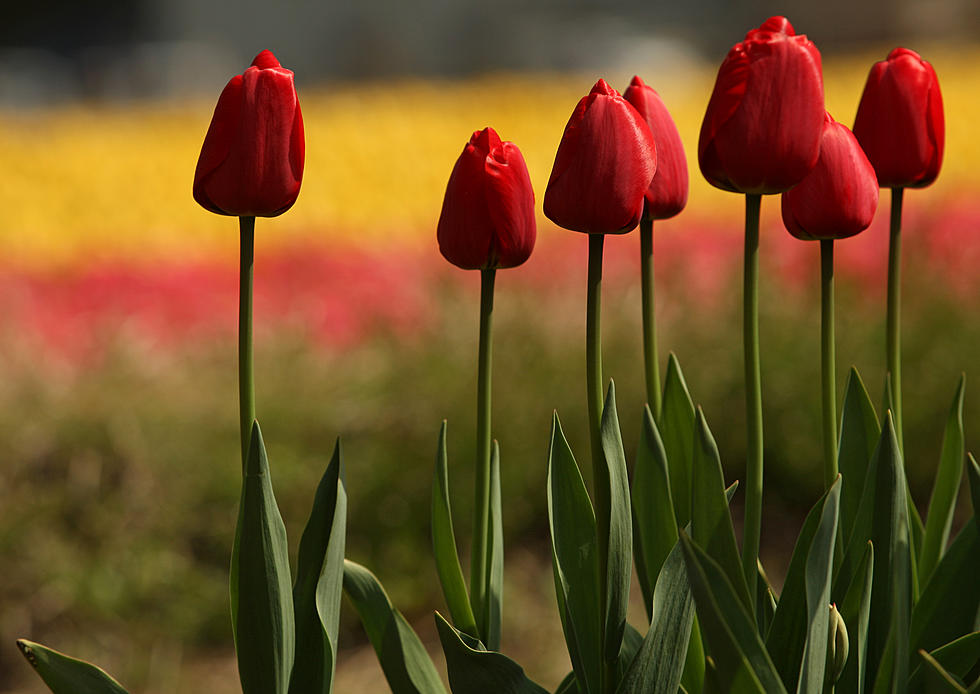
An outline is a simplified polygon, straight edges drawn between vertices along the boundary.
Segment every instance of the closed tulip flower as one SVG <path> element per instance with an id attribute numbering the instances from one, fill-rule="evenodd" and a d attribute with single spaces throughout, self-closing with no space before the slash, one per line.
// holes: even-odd
<path id="1" fill-rule="evenodd" d="M 645 195 L 656 173 L 657 157 L 653 134 L 637 110 L 601 78 L 589 93 L 580 100 L 565 128 L 556 156 L 544 199 L 544 212 L 547 217 L 563 228 L 588 233 L 625 233 L 636 227 L 642 215 Z"/>
<path id="2" fill-rule="evenodd" d="M 904 48 L 896 48 L 888 55 L 887 60 L 876 63 L 871 70 L 859 105 L 854 125 L 854 133 L 875 169 L 879 186 L 891 188 L 928 186 L 937 178 L 942 162 L 944 146 L 944 119 L 942 98 L 935 69 L 915 52 Z"/>
<path id="3" fill-rule="evenodd" d="M 533 191 L 525 162 L 518 147 L 509 141 L 503 141 L 491 127 L 474 132 L 457 160 L 449 179 L 437 228 L 437 237 L 441 253 L 450 262 L 464 269 L 477 269 L 491 267 L 510 268 L 524 263 L 533 251 L 536 235 Z"/>
<path id="4" fill-rule="evenodd" d="M 270 51 L 264 49 L 245 72 L 232 78 L 219 97 L 198 161 L 193 184 L 194 199 L 207 210 L 220 214 L 247 217 L 272 217 L 285 212 L 296 200 L 301 184 L 305 154 L 303 123 L 292 72 L 284 68 Z"/>
<path id="5" fill-rule="evenodd" d="M 819 159 L 816 166 L 801 183 L 782 195 L 782 217 L 787 230 L 795 237 L 806 240 L 840 239 L 852 236 L 867 228 L 872 222 L 878 203 L 878 185 L 874 170 L 856 138 L 847 127 L 837 122 L 827 113 L 824 125 Z"/>
<path id="6" fill-rule="evenodd" d="M 758 29 L 748 32 L 744 40 L 732 48 L 720 68 L 700 132 L 698 155 L 701 172 L 712 185 L 728 191 L 752 194 L 771 194 L 786 191 L 803 179 L 815 165 L 818 157 L 824 106 L 820 53 L 804 34 L 797 36 L 786 17 L 772 17 Z"/>
<path id="7" fill-rule="evenodd" d="M 684 207 L 688 198 L 689 181 L 686 157 L 678 130 L 658 93 L 642 81 L 638 76 L 634 76 L 623 96 L 639 113 L 650 129 L 656 144 L 657 166 L 655 175 L 645 195 L 644 219 L 669 219 L 679 213 Z"/>

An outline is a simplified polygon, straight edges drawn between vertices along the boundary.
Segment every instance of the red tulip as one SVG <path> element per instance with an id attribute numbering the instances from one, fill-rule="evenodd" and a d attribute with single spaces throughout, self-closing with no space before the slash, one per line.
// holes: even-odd
<path id="1" fill-rule="evenodd" d="M 733 46 L 720 68 L 701 128 L 698 153 L 701 171 L 710 184 L 728 191 L 756 194 L 782 193 L 801 181 L 817 163 L 824 111 L 820 51 L 803 35 L 797 36 L 786 17 L 772 17 L 758 29 L 748 32 L 744 41 Z"/>
<path id="2" fill-rule="evenodd" d="M 923 187 L 932 183 L 938 175 L 942 161 L 944 145 L 944 119 L 942 98 L 936 74 L 932 66 L 913 51 L 896 47 L 888 56 L 887 60 L 876 63 L 871 70 L 858 109 L 854 125 L 854 133 L 874 167 L 880 187 Z"/>
<path id="3" fill-rule="evenodd" d="M 671 218 L 684 208 L 688 195 L 689 182 L 686 157 L 678 130 L 658 93 L 642 81 L 638 76 L 634 76 L 623 96 L 639 113 L 650 129 L 656 143 L 657 163 L 656 173 L 645 195 L 644 218 L 651 220 Z"/>
<path id="4" fill-rule="evenodd" d="M 449 179 L 437 228 L 437 237 L 441 252 L 448 261 L 464 269 L 491 267 L 509 268 L 519 265 L 528 259 L 534 247 L 536 232 L 533 191 L 525 162 L 518 147 L 509 141 L 502 141 L 491 127 L 474 133 L 457 160 Z"/>
<path id="5" fill-rule="evenodd" d="M 588 95 L 580 100 L 565 128 L 556 156 L 544 199 L 544 214 L 562 228 L 589 233 L 625 233 L 636 227 L 642 215 L 645 195 L 656 172 L 657 158 L 653 134 L 639 113 L 601 78 Z"/>
<path id="6" fill-rule="evenodd" d="M 855 235 L 868 227 L 872 222 L 878 203 L 878 185 L 873 167 L 851 131 L 826 114 L 818 163 L 808 176 L 794 188 L 782 194 L 781 206 L 784 225 L 793 236 L 805 240 L 840 239 Z"/>
<path id="7" fill-rule="evenodd" d="M 221 93 L 202 147 L 195 174 L 193 188 L 194 200 L 210 211 L 224 215 L 272 217 L 285 212 L 296 200 L 301 184 L 305 152 L 303 124 L 292 72 L 282 67 L 271 51 L 263 50 L 245 72 L 232 78 Z"/>

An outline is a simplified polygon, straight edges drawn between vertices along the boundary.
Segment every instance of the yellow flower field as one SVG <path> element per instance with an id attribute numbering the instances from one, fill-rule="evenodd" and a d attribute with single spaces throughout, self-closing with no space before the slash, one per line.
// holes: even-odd
<path id="1" fill-rule="evenodd" d="M 280 219 L 259 222 L 260 245 L 313 237 L 382 243 L 393 237 L 431 239 L 451 165 L 472 131 L 488 124 L 522 147 L 540 203 L 558 141 L 571 110 L 599 75 L 541 75 L 492 75 L 464 82 L 406 81 L 300 90 L 306 127 L 307 161 L 303 189 L 295 207 Z M 85 257 L 114 258 L 160 254 L 196 257 L 236 244 L 235 224 L 199 209 L 189 193 L 199 148 L 213 109 L 213 99 L 120 106 L 75 106 L 46 111 L 0 112 L 0 207 L 5 213 L 0 229 L 0 252 L 6 264 L 49 267 Z M 919 47 L 936 68 L 944 93 L 947 124 L 946 160 L 931 202 L 980 187 L 980 141 L 974 130 L 980 119 L 980 50 Z M 716 68 L 710 65 L 664 76 L 637 71 L 662 95 L 674 115 L 689 155 L 692 186 L 687 215 L 715 217 L 721 211 L 738 218 L 739 197 L 712 189 L 699 175 L 695 158 L 698 131 Z M 887 54 L 887 47 L 866 54 L 824 61 L 827 108 L 838 120 L 850 124 L 870 65 Z M 624 88 L 631 74 L 605 75 L 615 87 Z M 214 84 L 214 100 L 223 85 Z"/>

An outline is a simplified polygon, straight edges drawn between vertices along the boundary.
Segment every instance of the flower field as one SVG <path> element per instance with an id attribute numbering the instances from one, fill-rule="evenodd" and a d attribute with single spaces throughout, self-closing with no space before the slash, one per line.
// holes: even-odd
<path id="1" fill-rule="evenodd" d="M 0 112 L 0 453 L 0 644 L 0 691 L 41 692 L 11 642 L 23 633 L 103 664 L 136 691 L 200 691 L 201 676 L 226 662 L 229 639 L 226 577 L 238 492 L 235 349 L 238 238 L 233 219 L 205 213 L 190 198 L 193 169 L 213 106 L 212 100 L 129 105 L 75 105 L 47 111 Z M 498 277 L 495 435 L 501 440 L 506 533 L 516 545 L 508 587 L 509 649 L 518 652 L 541 638 L 533 619 L 535 600 L 552 601 L 543 484 L 551 410 L 560 408 L 574 450 L 587 448 L 581 390 L 585 238 L 556 228 L 540 213 L 543 192 L 567 114 L 596 75 L 499 75 L 468 81 L 299 87 L 307 138 L 306 174 L 296 207 L 280 218 L 258 220 L 256 232 L 256 381 L 280 503 L 290 537 L 298 537 L 316 482 L 338 434 L 344 438 L 348 460 L 349 556 L 386 569 L 382 578 L 402 610 L 432 634 L 430 613 L 438 599 L 427 551 L 429 486 L 439 422 L 448 415 L 453 485 L 465 499 L 472 485 L 474 365 L 479 280 L 445 263 L 435 245 L 435 228 L 449 171 L 470 133 L 489 124 L 522 148 L 537 196 L 539 242 L 529 262 Z M 924 507 L 944 422 L 930 419 L 947 407 L 960 371 L 967 371 L 967 450 L 978 441 L 980 294 L 980 51 L 918 47 L 937 69 L 945 102 L 947 142 L 943 170 L 933 187 L 907 192 L 904 254 L 906 421 L 908 466 L 916 501 Z M 678 353 L 695 398 L 710 416 L 723 451 L 744 452 L 738 303 L 742 200 L 709 186 L 697 172 L 696 136 L 715 74 L 706 67 L 667 75 L 642 74 L 671 109 L 688 153 L 692 190 L 686 211 L 654 228 L 661 349 Z M 793 530 L 820 483 L 817 247 L 791 238 L 782 227 L 775 198 L 763 201 L 762 349 L 767 417 L 767 499 Z M 866 233 L 838 244 L 840 386 L 851 363 L 858 365 L 875 398 L 883 386 L 887 195 L 884 191 L 876 221 Z M 638 240 L 634 234 L 607 241 L 606 372 L 617 380 L 627 451 L 636 439 L 643 395 L 639 335 Z M 870 63 L 886 54 L 882 51 L 824 61 L 827 110 L 850 125 Z M 525 663 L 552 687 L 568 666 L 528 654 Z M 783 537 L 763 537 L 763 553 L 778 574 L 788 551 Z M 344 620 L 348 645 L 361 633 L 352 618 Z M 742 460 L 723 460 L 731 478 L 741 476 Z M 631 74 L 604 75 L 614 87 L 625 88 Z M 340 654 L 340 667 L 360 662 L 354 650 Z M 466 529 L 469 509 L 457 509 L 457 522 Z"/>

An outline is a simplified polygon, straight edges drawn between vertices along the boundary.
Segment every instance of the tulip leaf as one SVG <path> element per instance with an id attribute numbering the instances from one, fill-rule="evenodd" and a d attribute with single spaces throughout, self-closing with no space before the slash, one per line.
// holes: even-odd
<path id="1" fill-rule="evenodd" d="M 862 556 L 855 569 L 853 579 L 839 602 L 839 612 L 848 632 L 850 644 L 850 653 L 835 688 L 838 694 L 860 694 L 864 692 L 867 663 L 867 637 L 870 612 L 874 557 L 873 544 L 869 541 Z"/>
<path id="2" fill-rule="evenodd" d="M 665 559 L 676 544 L 677 528 L 670 489 L 666 454 L 660 434 L 649 407 L 645 405 L 642 419 L 641 434 L 633 475 L 632 494 L 635 563 L 649 622 L 652 615 L 653 595 L 660 571 Z"/>
<path id="3" fill-rule="evenodd" d="M 344 560 L 344 590 L 351 601 L 374 649 L 389 686 L 393 694 L 429 694 L 444 693 L 445 689 L 434 665 L 419 638 L 399 611 L 395 609 L 377 577 L 365 567 L 349 560 Z"/>
<path id="4" fill-rule="evenodd" d="M 801 694 L 821 694 L 824 690 L 825 674 L 829 636 L 829 611 L 834 551 L 838 528 L 839 508 L 839 496 L 841 488 L 841 478 L 839 474 L 834 483 L 826 493 L 823 501 L 820 522 L 813 538 L 807 555 L 805 585 L 807 620 L 806 643 L 797 691 Z"/>
<path id="5" fill-rule="evenodd" d="M 492 448 L 490 472 L 491 476 L 490 521 L 490 557 L 485 607 L 487 612 L 485 622 L 487 631 L 484 637 L 488 649 L 494 651 L 499 650 L 500 644 L 502 619 L 504 547 L 502 524 L 499 454 L 499 445 L 494 439 Z"/>
<path id="6" fill-rule="evenodd" d="M 668 556 L 659 575 L 654 593 L 653 619 L 640 647 L 619 684 L 616 694 L 674 694 L 678 691 L 687 653 L 685 648 L 679 646 L 689 642 L 694 616 L 694 604 L 686 574 L 683 552 L 680 544 L 676 544 Z"/>
<path id="7" fill-rule="evenodd" d="M 40 644 L 24 639 L 18 639 L 17 646 L 53 694 L 127 694 L 125 689 L 114 679 L 100 668 L 88 662 L 74 658 Z"/>
<path id="8" fill-rule="evenodd" d="M 458 556 L 451 511 L 448 476 L 447 423 L 444 419 L 440 429 L 433 482 L 431 518 L 431 526 L 433 550 L 437 572 L 453 623 L 459 628 L 472 636 L 476 636 L 478 632 L 469 599 Z"/>
<path id="9" fill-rule="evenodd" d="M 975 668 L 980 660 L 980 632 L 973 632 L 957 639 L 929 653 L 932 659 L 951 675 L 962 681 Z M 915 668 L 910 676 L 908 690 L 912 694 L 926 694 L 928 690 L 925 683 L 925 673 L 921 661 Z"/>
<path id="10" fill-rule="evenodd" d="M 761 562 L 757 560 L 757 574 L 755 606 L 756 610 L 756 620 L 760 634 L 766 635 L 771 627 L 777 607 L 774 591 Z"/>
<path id="11" fill-rule="evenodd" d="M 547 690 L 528 679 L 522 667 L 501 653 L 487 650 L 479 640 L 454 628 L 436 611 L 435 619 L 446 660 L 450 686 L 453 694 L 482 694 L 489 692 L 504 694 L 547 694 Z"/>
<path id="12" fill-rule="evenodd" d="M 676 523 L 676 527 L 684 527 L 691 520 L 691 487 L 695 422 L 695 409 L 678 360 L 674 354 L 670 352 L 665 378 L 663 404 L 659 423 L 659 430 L 663 435 L 663 445 L 667 457 L 671 495 L 673 500 Z"/>
<path id="13" fill-rule="evenodd" d="M 560 616 L 571 663 L 582 694 L 599 693 L 603 649 L 599 581 L 599 562 L 594 511 L 580 471 L 563 433 L 557 413 L 554 417 L 549 455 L 548 478 L 548 503 L 554 577 Z"/>
<path id="14" fill-rule="evenodd" d="M 724 570 L 744 607 L 748 608 L 752 605 L 742 570 L 732 520 L 725 493 L 723 474 L 718 449 L 700 407 L 697 414 L 694 448 L 693 473 L 692 517 L 691 522 L 692 537 Z"/>
<path id="15" fill-rule="evenodd" d="M 840 522 L 841 536 L 845 541 L 850 537 L 858 509 L 866 472 L 880 437 L 880 425 L 873 405 L 858 371 L 852 367 L 847 382 L 842 413 L 838 452 L 839 470 L 843 479 L 840 502 L 841 514 Z"/>
<path id="16" fill-rule="evenodd" d="M 339 438 L 331 459 L 316 491 L 311 513 L 300 542 L 293 596 L 296 631 L 296 653 L 289 684 L 289 694 L 327 694 L 331 693 L 337 653 L 340 610 L 343 584 L 347 499 L 343 476 L 343 456 Z"/>
<path id="17" fill-rule="evenodd" d="M 967 453 L 967 469 L 970 491 L 972 505 L 974 513 L 974 521 L 980 524 L 980 466 L 977 462 L 972 453 Z"/>
<path id="18" fill-rule="evenodd" d="M 963 409 L 965 385 L 965 374 L 960 377 L 949 413 L 943 439 L 942 450 L 929 505 L 924 538 L 918 564 L 919 579 L 922 584 L 926 582 L 944 552 L 948 542 L 955 504 L 963 472 L 965 452 L 965 441 L 963 425 Z"/>
<path id="19" fill-rule="evenodd" d="M 232 559 L 233 597 L 238 603 L 233 608 L 235 616 L 235 640 L 240 678 L 244 694 L 283 694 L 287 693 L 294 657 L 295 627 L 286 533 L 273 492 L 268 461 L 259 423 L 253 422 L 241 496 L 237 547 Z"/>
<path id="20" fill-rule="evenodd" d="M 925 651 L 918 651 L 922 662 L 921 666 L 923 674 L 923 690 L 933 694 L 949 693 L 954 694 L 966 694 L 967 689 L 956 677 L 951 674 L 931 655 Z"/>
<path id="21" fill-rule="evenodd" d="M 635 658 L 643 642 L 643 638 L 636 629 L 627 623 L 624 633 L 623 644 L 616 663 L 615 674 L 615 682 L 622 679 Z M 574 671 L 572 671 L 562 680 L 555 693 L 566 694 L 576 694 L 580 691 Z"/>
<path id="22" fill-rule="evenodd" d="M 798 683 L 813 613 L 808 587 L 811 571 L 810 557 L 823 550 L 821 543 L 814 549 L 814 541 L 817 536 L 825 543 L 827 526 L 831 521 L 827 516 L 828 504 L 839 506 L 840 485 L 839 481 L 826 491 L 808 513 L 797 539 L 771 625 L 766 635 L 767 648 L 784 684 L 787 689 L 795 689 Z M 832 501 L 832 495 L 838 502 Z"/>
<path id="23" fill-rule="evenodd" d="M 913 594 L 917 599 L 918 593 L 918 570 L 914 567 L 924 542 L 924 526 L 917 508 L 912 497 L 906 480 L 906 488 L 910 536 L 910 543 L 913 565 L 912 581 L 913 585 Z M 884 411 L 894 413 L 896 410 L 895 405 L 892 375 L 888 373 L 885 380 L 884 399 Z M 903 446 L 904 446 L 903 432 L 896 430 L 899 451 L 904 456 Z"/>
<path id="24" fill-rule="evenodd" d="M 623 641 L 632 575 L 632 518 L 628 475 L 625 455 L 615 401 L 615 384 L 610 381 L 600 423 L 601 444 L 610 493 L 608 535 L 606 566 L 605 627 L 604 659 L 613 662 L 618 658 Z"/>
<path id="25" fill-rule="evenodd" d="M 786 691 L 759 635 L 754 620 L 737 594 L 725 570 L 689 538 L 685 532 L 681 532 L 679 541 L 683 549 L 686 571 L 697 609 L 698 618 L 713 668 L 706 667 L 705 691 L 723 691 L 735 693 L 752 692 L 775 694 Z"/>

